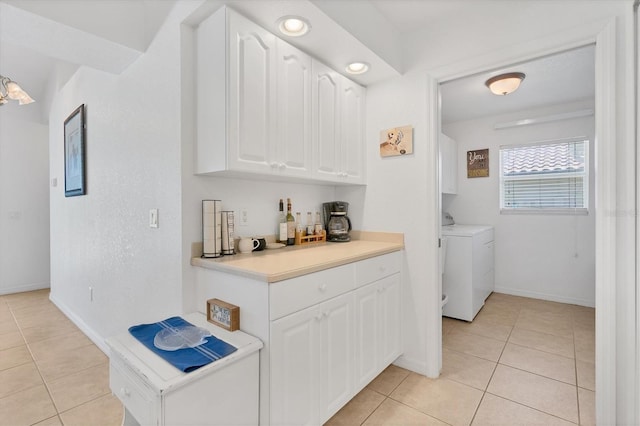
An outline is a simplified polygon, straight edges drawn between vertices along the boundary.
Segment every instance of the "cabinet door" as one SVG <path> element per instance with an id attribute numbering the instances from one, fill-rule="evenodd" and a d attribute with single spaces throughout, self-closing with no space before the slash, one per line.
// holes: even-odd
<path id="1" fill-rule="evenodd" d="M 276 40 L 275 36 L 229 9 L 229 48 L 228 52 L 229 70 L 229 101 L 228 145 L 227 160 L 229 169 L 259 172 L 266 172 L 271 170 L 271 160 L 276 128 L 276 62 Z"/>
<path id="2" fill-rule="evenodd" d="M 440 138 L 441 174 L 440 172 L 441 188 L 442 193 L 451 194 L 457 194 L 457 146 L 456 141 L 441 133 Z"/>
<path id="3" fill-rule="evenodd" d="M 378 314 L 377 294 L 378 288 L 377 282 L 360 288 L 356 292 L 356 335 L 355 340 L 356 346 L 355 350 L 356 362 L 355 369 L 356 373 L 355 382 L 357 392 L 366 386 L 379 373 L 378 368 L 380 355 L 379 352 L 378 334 L 379 335 L 377 318 Z"/>
<path id="4" fill-rule="evenodd" d="M 355 183 L 364 183 L 364 99 L 364 89 L 355 83 L 343 77 L 341 91 L 342 118 L 341 125 L 341 175 L 344 181 Z"/>
<path id="5" fill-rule="evenodd" d="M 277 98 L 278 108 L 278 129 L 276 141 L 276 160 L 278 169 L 283 173 L 294 176 L 306 176 L 311 175 L 311 58 L 301 51 L 278 38 L 277 42 L 278 94 Z"/>
<path id="6" fill-rule="evenodd" d="M 321 344 L 320 371 L 322 382 L 320 400 L 320 422 L 322 423 L 326 421 L 351 399 L 354 389 L 353 381 L 354 373 L 354 327 L 355 311 L 354 296 L 351 292 L 322 303 L 319 308 L 323 316 L 321 331 Z"/>
<path id="7" fill-rule="evenodd" d="M 336 72 L 317 61 L 313 61 L 312 94 L 312 134 L 314 162 L 313 166 L 314 176 L 327 180 L 336 180 L 340 171 L 339 167 L 340 127 L 340 81 L 342 77 Z"/>
<path id="8" fill-rule="evenodd" d="M 320 325 L 323 318 L 322 312 L 316 307 L 312 307 L 282 318 L 271 323 L 270 361 L 271 367 L 271 424 L 282 425 L 314 425 L 319 423 L 318 403 L 320 383 L 319 365 L 320 339 Z"/>
<path id="9" fill-rule="evenodd" d="M 381 360 L 380 368 L 382 369 L 393 362 L 402 353 L 401 338 L 401 293 L 400 274 L 395 274 L 380 281 L 377 291 L 378 293 L 379 349 Z"/>

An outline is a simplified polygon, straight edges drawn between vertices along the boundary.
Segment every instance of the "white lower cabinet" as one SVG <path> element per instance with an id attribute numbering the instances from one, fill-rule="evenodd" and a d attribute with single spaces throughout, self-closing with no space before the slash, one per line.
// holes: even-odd
<path id="1" fill-rule="evenodd" d="M 354 305 L 352 293 L 347 293 L 316 306 L 301 311 L 272 322 L 271 327 L 271 374 L 272 424 L 283 425 L 318 425 L 329 418 L 351 399 L 353 388 L 353 325 Z"/>
<path id="2" fill-rule="evenodd" d="M 271 285 L 270 364 L 271 371 L 270 382 L 271 425 L 318 425 L 327 421 L 365 386 L 401 354 L 400 299 L 400 253 L 386 255 Z M 300 309 L 303 304 L 299 297 L 304 294 L 306 300 L 316 300 L 313 305 Z M 330 299 L 319 301 L 324 293 Z"/>
<path id="3" fill-rule="evenodd" d="M 352 398 L 354 369 L 354 297 L 352 292 L 323 303 L 320 307 L 323 318 L 321 322 L 321 337 L 320 364 L 321 380 L 319 404 L 320 410 L 319 414 L 321 421 L 326 421 Z"/>
<path id="4" fill-rule="evenodd" d="M 356 302 L 356 322 L 358 327 L 356 331 L 356 383 L 358 390 L 363 388 L 385 368 L 395 360 L 401 353 L 400 300 L 400 274 L 397 273 L 360 288 L 355 292 Z"/>
<path id="5" fill-rule="evenodd" d="M 241 329 L 264 341 L 265 347 L 260 353 L 260 424 L 278 426 L 297 425 L 320 425 L 328 420 L 402 353 L 400 316 L 401 312 L 401 274 L 402 252 L 397 251 L 268 284 L 263 281 L 229 273 L 202 268 L 196 268 L 197 300 L 206 300 L 217 297 L 241 307 Z"/>
<path id="6" fill-rule="evenodd" d="M 321 316 L 317 307 L 313 307 L 271 322 L 271 424 L 278 425 L 308 425 L 317 424 L 320 371 L 319 359 L 320 355 L 320 324 Z"/>

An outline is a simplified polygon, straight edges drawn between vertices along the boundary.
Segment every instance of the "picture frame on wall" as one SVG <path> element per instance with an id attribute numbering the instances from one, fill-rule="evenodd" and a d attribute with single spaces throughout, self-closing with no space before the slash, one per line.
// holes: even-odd
<path id="1" fill-rule="evenodd" d="M 467 178 L 489 177 L 489 148 L 485 149 L 480 149 L 467 152 Z"/>
<path id="2" fill-rule="evenodd" d="M 406 125 L 380 131 L 379 149 L 381 157 L 387 157 L 408 155 L 413 153 L 413 125 Z"/>
<path id="3" fill-rule="evenodd" d="M 86 194 L 85 127 L 85 106 L 83 103 L 67 117 L 64 122 L 64 157 L 65 191 L 65 197 L 79 196 Z"/>

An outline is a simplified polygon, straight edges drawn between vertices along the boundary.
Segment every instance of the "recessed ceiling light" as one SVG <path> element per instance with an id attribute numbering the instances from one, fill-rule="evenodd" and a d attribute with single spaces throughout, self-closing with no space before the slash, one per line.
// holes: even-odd
<path id="1" fill-rule="evenodd" d="M 346 67 L 346 71 L 351 74 L 362 74 L 368 71 L 369 69 L 369 64 L 362 62 L 354 62 L 350 64 Z"/>
<path id="2" fill-rule="evenodd" d="M 286 35 L 294 37 L 298 37 L 304 35 L 310 31 L 311 26 L 308 20 L 299 16 L 282 16 L 277 22 L 280 32 Z"/>

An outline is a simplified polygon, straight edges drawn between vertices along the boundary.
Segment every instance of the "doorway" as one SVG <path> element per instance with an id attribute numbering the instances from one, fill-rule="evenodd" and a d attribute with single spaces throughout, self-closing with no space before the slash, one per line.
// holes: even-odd
<path id="1" fill-rule="evenodd" d="M 456 183 L 443 186 L 441 202 L 443 212 L 448 212 L 458 224 L 488 225 L 493 227 L 496 242 L 494 248 L 496 292 L 591 307 L 595 307 L 595 154 L 596 150 L 594 109 L 595 95 L 595 44 L 585 46 L 440 84 L 442 103 L 442 133 L 457 152 L 455 165 L 446 164 L 443 156 L 443 182 L 448 165 L 458 170 Z M 495 96 L 483 85 L 490 77 L 514 71 L 522 72 L 525 77 L 518 90 L 506 96 Z M 485 157 L 487 169 L 467 173 L 467 169 L 476 166 L 478 153 Z M 475 153 L 474 162 L 467 161 L 467 157 Z M 505 161 L 504 168 L 500 169 L 502 153 Z"/>
<path id="2" fill-rule="evenodd" d="M 601 141 L 615 141 L 615 93 L 616 89 L 615 70 L 616 35 L 614 25 L 606 25 L 596 31 L 586 27 L 579 29 L 579 37 L 575 33 L 566 39 L 560 36 L 542 41 L 535 49 L 516 46 L 501 52 L 434 70 L 428 78 L 428 91 L 431 99 L 428 119 L 432 126 L 430 137 L 436 149 L 437 145 L 441 110 L 438 84 L 510 64 L 525 62 L 534 58 L 549 55 L 594 43 L 596 51 L 595 139 Z M 615 423 L 616 413 L 616 324 L 615 319 L 616 287 L 608 284 L 616 282 L 616 214 L 599 214 L 596 218 L 596 310 L 596 335 L 599 343 L 596 349 L 596 404 L 598 423 Z M 617 161 L 615 144 L 601 144 L 595 162 L 598 173 L 595 183 L 595 210 L 599 212 L 615 212 L 618 207 L 616 200 L 617 187 L 616 172 Z M 435 172 L 429 177 L 435 182 L 433 189 L 438 187 L 438 164 L 434 159 Z M 435 239 L 440 235 L 440 221 L 436 219 L 432 229 Z M 430 353 L 429 357 L 436 365 L 442 349 L 441 344 L 436 353 Z M 433 324 L 442 325 L 438 313 L 434 312 Z M 439 272 L 436 268 L 433 274 L 434 283 L 440 282 Z M 440 290 L 436 287 L 432 293 L 440 298 Z M 435 335 L 439 334 L 438 329 L 430 329 Z M 633 252 L 621 255 L 633 257 Z M 432 195 L 438 200 L 437 192 Z"/>

